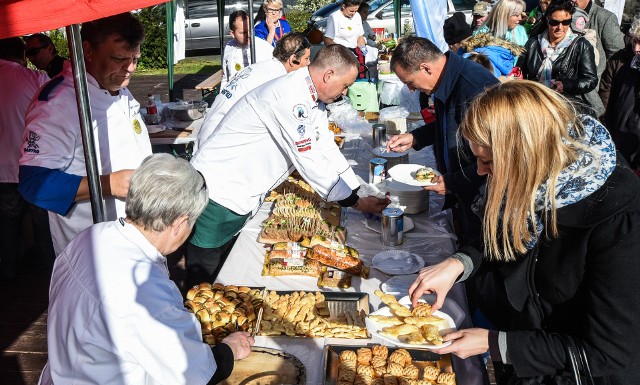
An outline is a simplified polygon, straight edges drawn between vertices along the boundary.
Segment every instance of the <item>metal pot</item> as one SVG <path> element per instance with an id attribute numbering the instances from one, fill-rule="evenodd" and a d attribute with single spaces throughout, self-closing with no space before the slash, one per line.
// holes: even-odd
<path id="1" fill-rule="evenodd" d="M 207 102 L 203 101 L 190 101 L 192 102 L 180 103 L 168 106 L 171 111 L 173 118 L 182 121 L 191 121 L 199 119 L 203 117 L 207 107 Z"/>

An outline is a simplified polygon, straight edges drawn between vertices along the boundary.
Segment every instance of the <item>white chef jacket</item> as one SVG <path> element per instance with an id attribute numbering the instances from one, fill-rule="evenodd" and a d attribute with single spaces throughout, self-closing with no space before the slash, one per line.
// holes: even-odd
<path id="1" fill-rule="evenodd" d="M 222 63 L 222 78 L 220 86 L 220 89 L 224 89 L 235 74 L 251 64 L 250 46 L 240 47 L 236 40 L 231 40 L 225 45 Z M 255 39 L 256 49 L 256 63 L 272 59 L 274 47 L 262 39 L 257 38 Z"/>
<path id="2" fill-rule="evenodd" d="M 2 92 L 0 92 L 0 130 L 1 134 L 0 147 L 0 183 L 18 183 L 18 174 L 20 151 L 25 123 L 25 115 L 30 102 L 39 89 L 50 78 L 44 73 L 32 70 L 15 62 L 0 59 L 0 84 L 2 84 Z"/>
<path id="3" fill-rule="evenodd" d="M 332 13 L 328 19 L 326 31 L 324 35 L 325 37 L 330 38 L 336 43 L 352 49 L 357 47 L 358 39 L 359 37 L 364 35 L 364 31 L 360 14 L 356 12 L 351 19 L 347 18 L 339 9 Z"/>
<path id="4" fill-rule="evenodd" d="M 265 83 L 268 81 L 286 74 L 287 72 L 283 64 L 277 58 L 271 58 L 273 59 L 253 64 L 236 73 L 226 87 L 222 89 L 207 113 L 198 134 L 194 151 L 197 151 L 197 147 L 207 139 L 233 105 L 248 92 Z"/>
<path id="5" fill-rule="evenodd" d="M 48 95 L 48 100 L 34 99 L 27 112 L 20 165 L 43 167 L 62 171 L 72 175 L 86 176 L 85 162 L 71 66 L 66 64 L 61 74 L 63 81 L 53 88 Z M 118 96 L 111 96 L 108 91 L 100 88 L 94 77 L 87 73 L 87 78 L 97 156 L 99 157 L 98 168 L 100 175 L 126 169 L 136 169 L 141 163 L 143 159 L 152 153 L 147 129 L 139 112 L 140 105 L 126 88 L 121 89 Z M 49 218 L 51 234 L 56 255 L 60 253 L 73 237 L 93 223 L 90 200 L 75 203 L 67 214 L 63 216 L 49 211 Z M 104 198 L 105 220 L 112 220 L 125 215 L 124 211 L 125 201 L 110 196 Z"/>
<path id="6" fill-rule="evenodd" d="M 206 384 L 212 377 L 216 369 L 216 364 L 210 347 L 202 341 L 200 324 L 194 315 L 185 309 L 180 291 L 170 279 L 166 260 L 136 227 L 121 219 L 94 225 L 79 234 L 56 260 L 51 281 L 47 326 L 48 362 L 41 376 L 40 384 L 93 384 L 108 385 L 131 384 L 151 384 L 189 385 Z"/>
<path id="7" fill-rule="evenodd" d="M 355 175 L 339 151 L 322 151 L 327 146 L 328 124 L 324 104 L 318 104 L 316 91 L 307 68 L 302 68 L 270 81 L 251 91 L 235 104 L 222 120 L 219 126 L 202 145 L 190 162 L 203 174 L 209 188 L 210 199 L 236 213 L 242 215 L 250 213 L 258 208 L 266 193 L 286 178 L 295 167 L 306 181 L 325 199 L 333 202 L 349 197 L 356 186 L 349 186 L 347 175 Z M 344 168 L 338 171 L 336 157 L 340 159 Z"/>

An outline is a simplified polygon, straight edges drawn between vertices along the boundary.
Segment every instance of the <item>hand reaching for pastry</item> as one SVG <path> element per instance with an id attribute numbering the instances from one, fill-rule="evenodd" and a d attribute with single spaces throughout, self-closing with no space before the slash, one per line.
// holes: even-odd
<path id="1" fill-rule="evenodd" d="M 240 360 L 245 358 L 249 356 L 251 352 L 251 348 L 255 342 L 254 338 L 250 336 L 250 334 L 246 332 L 235 332 L 224 338 L 221 342 L 228 345 L 231 349 L 233 353 L 234 360 Z"/>

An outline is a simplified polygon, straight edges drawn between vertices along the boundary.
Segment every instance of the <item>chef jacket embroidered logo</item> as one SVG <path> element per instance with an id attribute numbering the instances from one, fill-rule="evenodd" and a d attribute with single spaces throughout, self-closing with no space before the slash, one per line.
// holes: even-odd
<path id="1" fill-rule="evenodd" d="M 136 119 L 134 119 L 133 124 L 133 128 L 135 133 L 137 134 L 141 134 L 142 130 L 140 122 Z"/>
<path id="2" fill-rule="evenodd" d="M 315 140 L 318 141 L 320 137 L 320 133 L 317 127 L 314 128 L 315 132 Z"/>
<path id="3" fill-rule="evenodd" d="M 307 151 L 311 149 L 311 138 L 306 138 L 295 142 L 298 152 L 303 152 Z"/>
<path id="4" fill-rule="evenodd" d="M 238 71 L 242 68 L 241 64 L 240 63 L 236 63 L 235 66 L 235 70 Z"/>
<path id="5" fill-rule="evenodd" d="M 27 148 L 24 149 L 25 152 L 29 152 L 31 153 L 38 154 L 39 152 L 39 147 L 37 143 L 36 143 L 40 138 L 40 136 L 35 133 L 31 131 L 29 131 L 27 138 Z"/>
<path id="6" fill-rule="evenodd" d="M 297 131 L 301 138 L 303 138 L 306 132 L 306 127 L 304 125 L 300 125 L 297 127 Z"/>
<path id="7" fill-rule="evenodd" d="M 296 119 L 298 120 L 302 120 L 307 119 L 309 115 L 308 110 L 306 106 L 302 104 L 296 104 L 293 109 L 293 113 Z"/>

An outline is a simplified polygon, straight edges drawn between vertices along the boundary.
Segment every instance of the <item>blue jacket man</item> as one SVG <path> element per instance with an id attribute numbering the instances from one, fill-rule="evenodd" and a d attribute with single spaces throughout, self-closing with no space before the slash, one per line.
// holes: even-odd
<path id="1" fill-rule="evenodd" d="M 449 52 L 443 54 L 433 43 L 423 38 L 411 37 L 403 40 L 395 50 L 391 63 L 392 70 L 409 89 L 422 91 L 421 102 L 426 100 L 425 95 L 432 95 L 436 119 L 410 133 L 394 136 L 388 142 L 387 151 L 404 151 L 411 147 L 418 150 L 433 144 L 438 169 L 443 175 L 433 180 L 437 185 L 424 188 L 446 196 L 445 209 L 459 202 L 460 215 L 456 217 L 462 227 L 462 241 L 467 242 L 478 239 L 480 234 L 480 221 L 471 211 L 471 203 L 484 184 L 485 178 L 477 175 L 477 163 L 466 142 L 459 142 L 457 136 L 458 127 L 471 100 L 485 89 L 499 82 L 492 73 L 476 63 Z"/>

